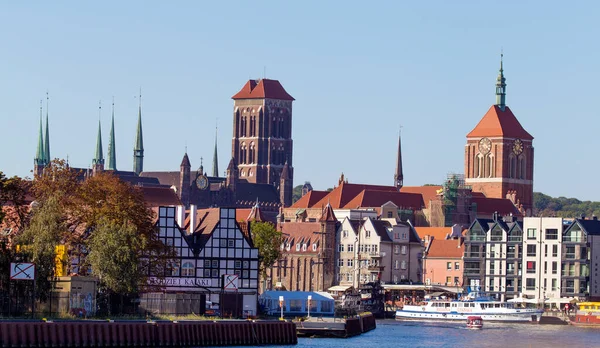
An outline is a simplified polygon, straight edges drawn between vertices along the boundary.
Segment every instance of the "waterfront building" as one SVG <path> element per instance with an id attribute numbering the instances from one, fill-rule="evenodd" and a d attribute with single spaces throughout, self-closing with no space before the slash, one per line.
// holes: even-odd
<path id="1" fill-rule="evenodd" d="M 279 223 L 278 228 L 283 234 L 283 241 L 280 247 L 282 254 L 275 264 L 266 270 L 266 278 L 261 286 L 263 290 L 282 289 L 293 291 L 325 291 L 334 284 L 335 274 L 334 262 L 335 256 L 335 234 L 338 223 L 331 205 L 327 205 L 321 212 L 321 215 L 317 221 L 303 219 L 292 222 Z"/>
<path id="2" fill-rule="evenodd" d="M 494 219 L 476 219 L 465 233 L 463 282 L 464 286 L 476 290 L 480 290 L 500 299 L 508 299 L 518 297 L 521 288 L 522 278 L 522 266 L 523 230 L 522 223 L 517 221 L 511 215 L 501 218 L 495 215 Z"/>
<path id="3" fill-rule="evenodd" d="M 416 232 L 410 223 L 399 220 L 398 207 L 389 201 L 381 207 L 381 215 L 387 217 L 382 219 L 372 216 L 360 217 L 360 211 L 354 212 L 355 215 L 346 216 L 342 222 L 336 234 L 337 255 L 336 264 L 337 284 L 344 286 L 353 286 L 357 288 L 367 283 L 379 280 L 385 283 L 419 282 L 421 278 L 422 268 L 421 264 L 422 250 L 421 242 Z"/>
<path id="4" fill-rule="evenodd" d="M 526 217 L 523 221 L 523 235 L 522 260 L 523 266 L 521 292 L 524 298 L 534 299 L 538 302 L 543 302 L 547 299 L 557 299 L 561 297 L 562 245 L 563 218 L 554 217 Z"/>
<path id="5" fill-rule="evenodd" d="M 525 130 L 506 103 L 506 80 L 504 76 L 503 62 L 501 57 L 500 68 L 496 83 L 496 102 L 483 117 L 472 131 L 467 134 L 467 142 L 465 146 L 465 183 L 472 187 L 473 191 L 482 193 L 489 198 L 510 199 L 525 216 L 530 216 L 533 205 L 533 180 L 534 158 L 533 137 Z"/>
<path id="6" fill-rule="evenodd" d="M 561 288 L 561 295 L 564 297 L 572 297 L 596 299 L 600 298 L 600 222 L 595 216 L 591 219 L 579 218 L 572 221 L 562 232 L 562 258 L 561 267 L 562 271 Z"/>
<path id="7" fill-rule="evenodd" d="M 427 285 L 438 285 L 462 288 L 463 284 L 463 262 L 464 246 L 462 232 L 462 227 L 457 224 L 451 227 L 416 227 L 415 229 L 424 243 L 423 264 L 423 283 Z"/>
<path id="8" fill-rule="evenodd" d="M 252 316 L 257 314 L 258 273 L 258 250 L 254 247 L 250 236 L 242 231 L 236 219 L 236 210 L 231 208 L 221 208 L 199 209 L 192 205 L 187 213 L 184 206 L 161 206 L 154 209 L 157 214 L 156 226 L 159 230 L 159 238 L 166 244 L 174 247 L 177 255 L 172 267 L 164 274 L 164 278 L 150 277 L 149 284 L 161 288 L 160 292 L 142 293 L 140 307 L 153 312 L 161 312 L 165 303 L 175 303 L 179 300 L 187 300 L 189 305 L 184 309 L 178 307 L 177 314 L 194 313 L 203 313 L 205 302 L 218 304 L 222 315 L 243 316 Z"/>

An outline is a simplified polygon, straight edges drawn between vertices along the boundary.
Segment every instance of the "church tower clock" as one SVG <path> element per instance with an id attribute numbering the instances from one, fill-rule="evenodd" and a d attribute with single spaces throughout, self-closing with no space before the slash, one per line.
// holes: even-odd
<path id="1" fill-rule="evenodd" d="M 524 215 L 530 215 L 533 207 L 533 168 L 534 158 L 533 137 L 524 129 L 510 109 L 505 103 L 506 93 L 506 80 L 503 73 L 503 62 L 501 57 L 500 69 L 496 84 L 496 104 L 491 107 L 472 131 L 467 134 L 467 143 L 465 147 L 465 182 L 472 187 L 474 192 L 481 192 L 490 198 L 508 198 L 519 208 Z"/>

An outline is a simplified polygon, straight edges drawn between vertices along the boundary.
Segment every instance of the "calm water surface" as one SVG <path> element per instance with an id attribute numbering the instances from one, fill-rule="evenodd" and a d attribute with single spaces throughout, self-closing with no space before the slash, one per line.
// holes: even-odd
<path id="1" fill-rule="evenodd" d="M 344 348 L 363 347 L 379 348 L 384 347 L 519 347 L 600 347 L 600 328 L 580 328 L 567 325 L 508 324 L 485 323 L 482 330 L 467 330 L 462 323 L 426 322 L 405 322 L 390 320 L 377 321 L 377 329 L 363 335 L 347 339 L 322 339 L 300 338 L 298 346 L 288 346 L 292 347 L 340 347 Z"/>

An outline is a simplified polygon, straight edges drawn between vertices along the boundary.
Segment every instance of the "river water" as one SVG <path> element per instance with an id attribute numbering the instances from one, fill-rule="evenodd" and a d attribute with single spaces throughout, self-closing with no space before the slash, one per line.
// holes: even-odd
<path id="1" fill-rule="evenodd" d="M 391 320 L 379 320 L 375 330 L 362 335 L 346 339 L 318 338 L 300 338 L 297 346 L 286 346 L 290 347 L 340 347 L 344 348 L 363 347 L 371 348 L 394 347 L 500 347 L 504 348 L 521 347 L 600 347 L 600 328 L 583 328 L 565 325 L 514 324 L 484 323 L 483 330 L 468 330 L 463 323 L 429 322 L 406 322 Z"/>

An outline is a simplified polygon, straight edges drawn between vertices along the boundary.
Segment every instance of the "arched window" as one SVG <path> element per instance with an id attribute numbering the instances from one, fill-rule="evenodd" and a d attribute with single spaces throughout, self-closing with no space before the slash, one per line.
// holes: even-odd
<path id="1" fill-rule="evenodd" d="M 517 165 L 515 156 L 511 154 L 509 157 L 509 178 L 516 178 L 517 169 L 516 167 Z"/>
<path id="2" fill-rule="evenodd" d="M 489 153 L 486 158 L 487 163 L 486 165 L 488 172 L 487 178 L 488 177 L 490 178 L 495 177 L 495 160 L 493 154 Z"/>
<path id="3" fill-rule="evenodd" d="M 240 164 L 244 164 L 247 163 L 247 150 L 246 143 L 244 142 L 242 142 L 240 152 Z"/>
<path id="4" fill-rule="evenodd" d="M 255 147 L 254 142 L 252 142 L 250 143 L 249 156 L 249 163 L 255 163 Z"/>
<path id="5" fill-rule="evenodd" d="M 195 268 L 193 263 L 191 262 L 184 262 L 182 268 L 182 276 L 187 277 L 194 277 L 195 275 Z"/>
<path id="6" fill-rule="evenodd" d="M 523 155 L 521 155 L 519 159 L 520 179 L 526 179 L 526 165 L 525 156 Z"/>
<path id="7" fill-rule="evenodd" d="M 481 178 L 483 175 L 483 158 L 481 154 L 477 154 L 475 165 L 475 177 L 477 178 Z"/>

